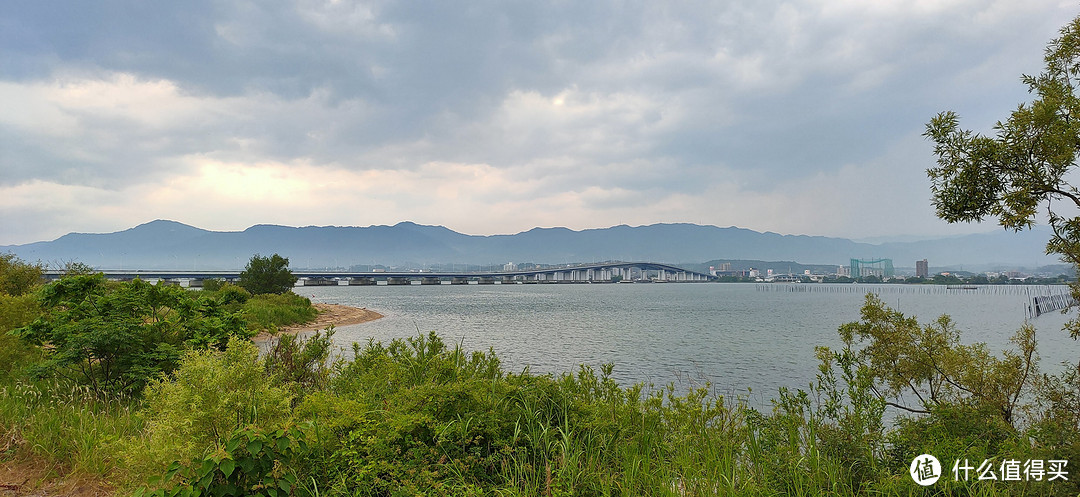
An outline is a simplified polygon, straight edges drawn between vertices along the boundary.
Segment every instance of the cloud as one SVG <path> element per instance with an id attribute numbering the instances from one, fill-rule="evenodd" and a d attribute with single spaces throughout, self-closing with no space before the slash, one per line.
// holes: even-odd
<path id="1" fill-rule="evenodd" d="M 786 2 L 582 3 L 466 4 L 334 1 L 206 2 L 151 5 L 25 2 L 0 7 L 0 158 L 0 193 L 13 195 L 0 204 L 5 243 L 34 241 L 74 230 L 119 229 L 157 217 L 178 219 L 212 229 L 239 229 L 255 223 L 308 224 L 393 224 L 405 218 L 481 234 L 514 232 L 537 226 L 597 227 L 623 223 L 696 222 L 784 232 L 857 236 L 948 231 L 930 213 L 924 170 L 933 160 L 919 134 L 930 116 L 947 108 L 959 111 L 968 126 L 984 130 L 1028 97 L 1017 77 L 1040 70 L 1043 45 L 1076 8 L 1048 0 L 1020 3 L 1002 0 L 908 1 L 799 0 Z M 882 222 L 868 223 L 857 216 L 867 212 Z"/>

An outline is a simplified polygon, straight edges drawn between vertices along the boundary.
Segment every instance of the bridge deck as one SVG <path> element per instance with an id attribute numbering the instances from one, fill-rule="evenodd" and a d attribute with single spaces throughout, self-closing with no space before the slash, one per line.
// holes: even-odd
<path id="1" fill-rule="evenodd" d="M 546 281 L 609 281 L 616 277 L 626 280 L 635 279 L 650 279 L 666 281 L 711 281 L 717 277 L 666 264 L 650 262 L 619 262 L 586 264 L 571 266 L 508 271 L 482 272 L 438 271 L 373 271 L 365 272 L 343 271 L 292 271 L 300 279 L 373 280 L 404 279 L 475 280 L 480 279 Z M 200 280 L 214 278 L 233 280 L 238 279 L 240 271 L 194 270 L 123 270 L 111 269 L 102 271 L 107 277 L 117 279 L 131 279 Z M 56 279 L 62 272 L 50 271 L 46 275 Z"/>

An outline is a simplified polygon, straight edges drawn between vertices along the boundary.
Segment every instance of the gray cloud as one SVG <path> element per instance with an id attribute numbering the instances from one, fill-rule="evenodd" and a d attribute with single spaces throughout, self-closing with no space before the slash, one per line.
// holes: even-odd
<path id="1" fill-rule="evenodd" d="M 773 195 L 800 182 L 863 175 L 872 179 L 881 163 L 922 172 L 932 161 L 924 146 L 909 143 L 933 113 L 952 107 L 982 130 L 1027 97 L 1018 81 L 1019 73 L 1039 71 L 1043 44 L 1076 12 L 1053 2 L 968 1 L 927 3 L 814 1 L 786 2 L 511 2 L 433 3 L 324 1 L 38 2 L 17 0 L 0 6 L 0 96 L 16 110 L 0 118 L 0 189 L 38 181 L 116 191 L 198 176 L 207 161 L 248 165 L 301 164 L 328 170 L 431 172 L 430 163 L 482 164 L 513 182 L 519 195 L 574 194 L 582 203 L 581 218 L 564 222 L 589 227 L 590 210 L 629 208 L 636 198 L 678 198 L 655 220 L 741 224 L 731 209 L 708 220 L 716 184 L 749 195 Z M 824 219 L 838 206 L 820 205 L 822 221 L 804 220 L 803 232 L 841 234 L 856 228 L 834 226 Z M 0 217 L 33 215 L 30 206 L 0 206 Z M 493 219 L 490 233 L 529 229 Z M 909 164 L 897 165 L 896 156 L 910 156 Z M 926 203 L 924 195 L 910 200 L 912 206 Z"/>

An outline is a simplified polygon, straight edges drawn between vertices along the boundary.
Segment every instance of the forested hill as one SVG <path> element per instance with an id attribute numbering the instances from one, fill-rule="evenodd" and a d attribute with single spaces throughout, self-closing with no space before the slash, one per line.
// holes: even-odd
<path id="1" fill-rule="evenodd" d="M 70 233 L 52 241 L 0 247 L 0 252 L 13 252 L 24 260 L 57 263 L 79 261 L 99 268 L 188 269 L 235 269 L 243 266 L 251 255 L 278 253 L 290 258 L 293 268 L 351 267 L 377 265 L 494 264 L 530 262 L 552 264 L 614 260 L 643 260 L 672 263 L 729 259 L 781 260 L 810 264 L 844 265 L 852 258 L 892 258 L 897 267 L 913 267 L 916 260 L 929 259 L 932 265 L 977 265 L 1000 264 L 1035 266 L 1058 262 L 1043 253 L 1049 234 L 1044 230 L 1018 233 L 1004 232 L 913 242 L 870 244 L 840 238 L 764 233 L 742 228 L 687 224 L 658 224 L 634 227 L 624 225 L 577 231 L 564 228 L 538 228 L 511 235 L 476 236 L 459 233 L 446 228 L 405 222 L 390 226 L 348 227 L 293 227 L 260 224 L 238 232 L 209 231 L 172 221 L 158 220 L 115 233 L 99 234 Z"/>

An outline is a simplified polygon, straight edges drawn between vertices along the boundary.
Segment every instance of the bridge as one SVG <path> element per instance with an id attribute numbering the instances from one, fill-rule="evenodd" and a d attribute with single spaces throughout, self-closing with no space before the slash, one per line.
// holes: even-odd
<path id="1" fill-rule="evenodd" d="M 360 286 L 383 285 L 490 284 L 600 283 L 619 282 L 699 282 L 714 281 L 717 277 L 666 264 L 651 262 L 606 262 L 528 269 L 484 272 L 468 271 L 428 271 L 424 270 L 400 271 L 393 270 L 364 272 L 299 270 L 292 273 L 299 278 L 297 286 Z M 234 282 L 239 276 L 240 271 L 186 270 L 102 270 L 108 279 L 127 280 L 138 278 L 145 280 L 162 280 L 188 286 L 200 286 L 203 280 L 215 278 Z M 45 276 L 53 279 L 61 277 L 62 272 L 50 270 Z"/>

